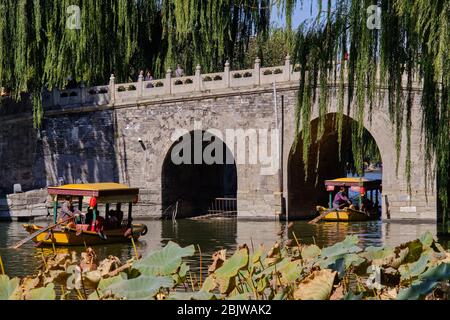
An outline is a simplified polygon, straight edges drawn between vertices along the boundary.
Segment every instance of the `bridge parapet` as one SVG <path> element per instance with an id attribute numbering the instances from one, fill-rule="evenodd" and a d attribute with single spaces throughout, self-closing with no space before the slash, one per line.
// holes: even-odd
<path id="1" fill-rule="evenodd" d="M 231 71 L 228 60 L 225 64 L 223 72 L 201 74 L 201 66 L 197 66 L 195 74 L 190 76 L 176 77 L 172 76 L 172 70 L 167 70 L 165 79 L 157 79 L 148 81 L 144 81 L 144 77 L 141 71 L 137 82 L 116 84 L 114 75 L 111 76 L 109 85 L 86 87 L 83 84 L 78 88 L 63 90 L 56 88 L 51 92 L 43 92 L 43 104 L 45 108 L 50 108 L 60 106 L 68 107 L 72 106 L 76 107 L 82 105 L 103 105 L 129 103 L 161 96 L 184 94 L 198 92 L 209 92 L 231 88 L 252 87 L 269 84 L 296 81 L 300 79 L 300 71 L 292 65 L 290 56 L 286 56 L 284 65 L 279 66 L 260 68 L 260 59 L 256 57 L 254 69 L 238 70 Z"/>

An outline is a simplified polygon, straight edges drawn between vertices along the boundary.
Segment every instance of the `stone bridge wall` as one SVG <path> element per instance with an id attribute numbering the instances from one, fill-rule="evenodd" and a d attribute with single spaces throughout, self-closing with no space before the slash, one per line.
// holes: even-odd
<path id="1" fill-rule="evenodd" d="M 110 85 L 95 92 L 101 99 L 86 97 L 87 88 L 79 89 L 79 95 L 47 93 L 45 120 L 41 132 L 33 131 L 30 115 L 4 116 L 0 130 L 0 186 L 4 192 L 11 192 L 13 183 L 21 183 L 24 189 L 29 190 L 61 183 L 109 181 L 113 180 L 141 188 L 140 204 L 137 213 L 151 217 L 161 217 L 161 184 L 162 166 L 166 156 L 173 143 L 171 138 L 176 128 L 191 130 L 215 128 L 223 132 L 227 129 L 273 129 L 281 125 L 275 121 L 281 118 L 280 109 L 282 97 L 284 101 L 283 195 L 289 205 L 288 176 L 288 162 L 294 139 L 294 115 L 297 97 L 298 73 L 294 71 L 288 58 L 284 67 L 262 69 L 257 62 L 252 70 L 235 72 L 226 67 L 224 73 L 203 76 L 198 69 L 195 76 L 172 80 L 170 73 L 163 81 L 154 80 L 150 89 L 141 79 L 133 85 L 137 90 L 121 91 L 125 85 L 115 85 L 113 77 Z M 436 200 L 431 183 L 428 189 L 430 194 L 425 194 L 423 154 L 421 150 L 420 115 L 420 92 L 415 95 L 415 105 L 413 117 L 412 156 L 413 165 L 412 180 L 412 198 L 407 192 L 406 180 L 403 173 L 404 153 L 400 157 L 398 175 L 396 169 L 395 135 L 387 114 L 387 102 L 376 108 L 371 121 L 365 119 L 365 127 L 374 137 L 380 150 L 384 166 L 383 179 L 383 195 L 388 197 L 391 219 L 436 220 Z M 278 175 L 261 175 L 262 166 L 237 163 L 238 187 L 238 217 L 262 217 L 274 219 L 281 210 L 281 196 Z M 277 81 L 277 114 L 274 108 L 273 81 Z M 329 112 L 336 112 L 336 97 L 334 93 Z"/>

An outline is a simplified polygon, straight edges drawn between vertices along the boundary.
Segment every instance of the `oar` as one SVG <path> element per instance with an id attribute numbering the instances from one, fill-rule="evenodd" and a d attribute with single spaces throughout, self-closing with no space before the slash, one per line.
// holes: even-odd
<path id="1" fill-rule="evenodd" d="M 22 240 L 19 243 L 9 248 L 13 249 L 17 249 L 23 245 L 24 244 L 33 239 L 39 235 L 57 226 L 67 222 L 72 219 L 74 218 L 72 217 L 67 219 L 66 219 L 55 224 L 50 225 L 47 227 L 41 229 L 28 236 L 28 237 Z"/>
<path id="2" fill-rule="evenodd" d="M 308 222 L 310 224 L 315 224 L 321 220 L 327 215 L 331 212 L 334 211 L 339 210 L 334 208 L 333 208 L 328 210 L 327 210 L 321 214 L 319 216 Z"/>

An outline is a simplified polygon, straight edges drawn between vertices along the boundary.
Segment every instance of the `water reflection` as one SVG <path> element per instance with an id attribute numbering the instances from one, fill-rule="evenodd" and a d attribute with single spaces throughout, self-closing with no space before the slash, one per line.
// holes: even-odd
<path id="1" fill-rule="evenodd" d="M 283 241 L 287 239 L 294 239 L 294 234 L 301 243 L 308 244 L 315 243 L 320 246 L 328 246 L 343 240 L 348 235 L 358 235 L 361 247 L 386 245 L 393 246 L 418 238 L 425 230 L 436 234 L 436 226 L 432 224 L 394 223 L 384 223 L 380 221 L 347 223 L 323 222 L 316 225 L 311 225 L 303 221 L 296 221 L 290 231 L 286 230 L 286 223 L 278 221 L 250 221 L 220 219 L 216 220 L 181 220 L 176 222 L 155 220 L 135 221 L 139 223 L 145 223 L 150 231 L 137 244 L 137 250 L 144 256 L 151 251 L 161 248 L 169 241 L 173 241 L 185 246 L 192 244 L 200 247 L 202 254 L 204 266 L 209 263 L 212 253 L 220 249 L 226 249 L 230 252 L 236 249 L 239 244 L 247 243 L 251 248 L 263 244 L 267 247 L 271 246 L 277 241 Z M 0 254 L 3 259 L 7 273 L 11 276 L 21 276 L 33 274 L 42 260 L 42 254 L 46 255 L 52 252 L 52 248 L 37 249 L 32 242 L 26 244 L 19 250 L 5 249 L 27 236 L 20 223 L 0 223 Z M 134 255 L 134 249 L 130 243 L 94 247 L 100 260 L 110 255 L 115 255 L 126 261 Z M 57 248 L 57 252 L 83 251 L 85 247 L 73 247 L 71 248 Z M 192 270 L 198 269 L 199 265 L 198 255 L 190 261 Z"/>

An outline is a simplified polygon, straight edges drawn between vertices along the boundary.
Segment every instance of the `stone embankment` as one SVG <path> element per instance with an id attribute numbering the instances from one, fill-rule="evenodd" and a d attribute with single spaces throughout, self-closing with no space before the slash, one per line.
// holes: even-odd
<path id="1" fill-rule="evenodd" d="M 12 221 L 10 220 L 19 221 L 28 220 L 36 218 L 43 218 L 51 214 L 51 206 L 52 208 L 51 200 L 48 196 L 46 189 L 41 189 L 25 192 L 0 196 L 0 221 Z"/>

